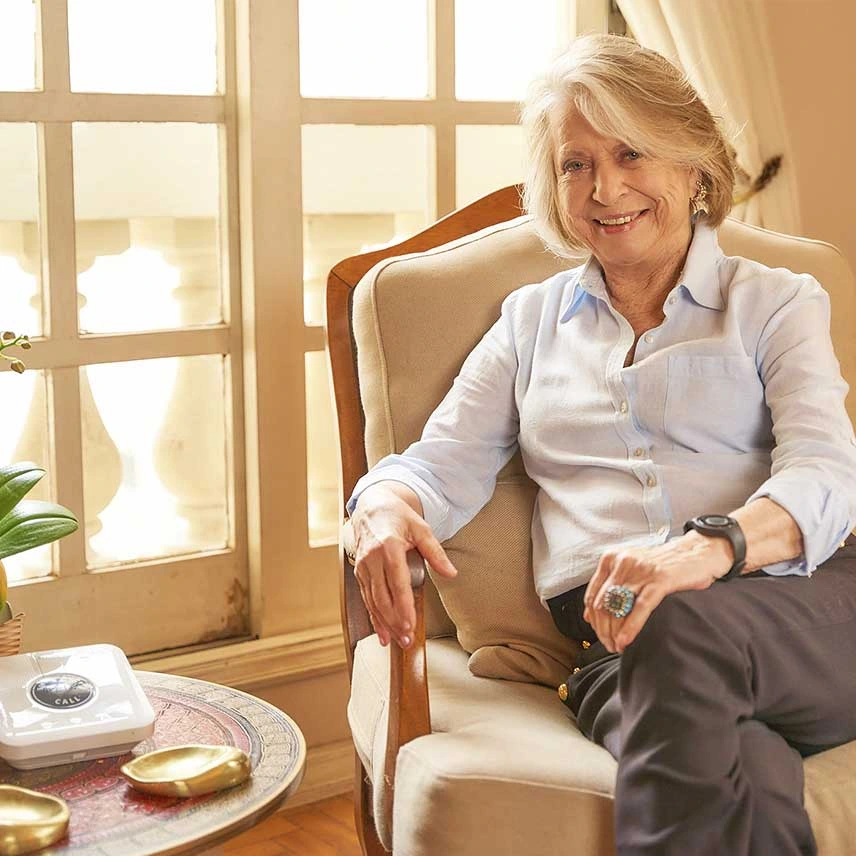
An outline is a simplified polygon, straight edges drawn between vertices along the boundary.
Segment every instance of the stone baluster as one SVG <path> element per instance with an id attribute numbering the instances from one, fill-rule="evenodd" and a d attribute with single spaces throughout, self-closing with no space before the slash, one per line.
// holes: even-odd
<path id="1" fill-rule="evenodd" d="M 154 448 L 154 463 L 159 478 L 177 500 L 177 512 L 187 521 L 189 547 L 193 549 L 219 548 L 229 540 L 228 463 L 226 424 L 231 424 L 231 415 L 225 412 L 225 391 L 227 384 L 223 359 L 217 355 L 180 359 L 176 379 Z M 172 295 L 179 305 L 182 328 L 220 322 L 220 264 L 218 248 L 218 224 L 214 218 L 162 219 L 149 227 L 148 238 L 162 253 L 167 262 L 180 270 L 180 281 Z"/>
<path id="2" fill-rule="evenodd" d="M 82 446 L 85 451 L 83 480 L 85 527 L 88 550 L 92 550 L 89 541 L 102 530 L 101 514 L 110 504 L 118 492 L 123 478 L 123 465 L 118 448 L 103 422 L 85 367 L 80 373 L 80 395 Z M 91 268 L 98 256 L 119 254 L 127 249 L 129 239 L 127 221 L 81 221 L 77 223 L 76 238 L 77 259 L 76 268 L 78 277 Z M 86 306 L 86 296 L 78 291 L 78 312 Z"/>

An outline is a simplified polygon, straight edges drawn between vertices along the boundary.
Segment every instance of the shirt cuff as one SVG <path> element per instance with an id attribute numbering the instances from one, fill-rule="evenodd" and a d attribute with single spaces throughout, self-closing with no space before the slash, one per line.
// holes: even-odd
<path id="1" fill-rule="evenodd" d="M 358 481 L 350 498 L 346 504 L 346 510 L 350 518 L 362 492 L 372 485 L 385 481 L 393 481 L 401 483 L 413 490 L 422 502 L 423 517 L 439 541 L 446 540 L 441 535 L 449 517 L 449 508 L 447 503 L 423 480 L 406 467 L 394 464 L 375 467 Z"/>
<path id="2" fill-rule="evenodd" d="M 760 486 L 749 498 L 746 504 L 763 497 L 771 499 L 787 511 L 793 518 L 802 533 L 804 555 L 765 567 L 765 572 L 774 575 L 796 574 L 809 576 L 834 553 L 849 531 L 848 513 L 836 507 L 833 492 L 815 479 L 811 481 L 804 476 L 779 473 Z"/>

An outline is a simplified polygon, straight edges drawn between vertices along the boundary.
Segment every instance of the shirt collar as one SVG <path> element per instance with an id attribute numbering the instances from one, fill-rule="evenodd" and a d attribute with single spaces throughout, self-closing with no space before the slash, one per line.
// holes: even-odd
<path id="1" fill-rule="evenodd" d="M 696 303 L 715 310 L 723 310 L 725 306 L 717 273 L 718 262 L 724 256 L 718 244 L 716 229 L 700 221 L 695 226 L 685 265 L 677 284 L 686 289 Z M 603 294 L 605 287 L 601 266 L 592 255 L 581 268 L 574 280 L 564 309 L 560 317 L 560 323 L 565 323 L 575 314 L 587 293 L 597 297 Z"/>
<path id="2" fill-rule="evenodd" d="M 565 308 L 560 317 L 560 323 L 565 323 L 574 315 L 587 294 L 598 296 L 603 294 L 605 287 L 601 268 L 595 257 L 591 255 L 579 270 L 577 276 L 573 277 L 570 293 Z"/>
<path id="3" fill-rule="evenodd" d="M 690 294 L 695 302 L 708 308 L 721 311 L 726 307 L 722 293 L 717 268 L 724 255 L 718 243 L 716 230 L 704 222 L 695 224 L 693 237 L 688 253 L 685 265 L 678 282 L 679 286 L 683 286 Z"/>

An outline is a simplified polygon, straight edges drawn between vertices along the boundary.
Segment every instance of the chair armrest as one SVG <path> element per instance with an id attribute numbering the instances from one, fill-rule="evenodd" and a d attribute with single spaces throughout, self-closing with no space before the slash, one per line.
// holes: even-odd
<path id="1" fill-rule="evenodd" d="M 424 598 L 425 561 L 418 551 L 412 550 L 407 553 L 413 591 L 416 620 L 411 647 L 403 650 L 394 640 L 389 643 L 390 667 L 389 698 L 387 703 L 388 726 L 384 770 L 386 817 L 392 818 L 396 761 L 399 750 L 404 744 L 418 737 L 431 733 L 426 654 Z M 342 542 L 345 568 L 344 597 L 343 605 L 349 632 L 352 627 L 358 634 L 357 619 L 369 623 L 368 614 L 359 592 L 359 587 L 353 573 L 355 561 L 355 540 L 350 520 L 345 520 L 342 529 Z M 363 638 L 373 632 L 370 628 L 357 638 Z M 361 613 L 359 617 L 351 614 L 357 611 Z M 359 604 L 354 601 L 354 590 Z M 351 596 L 346 595 L 350 588 Z"/>

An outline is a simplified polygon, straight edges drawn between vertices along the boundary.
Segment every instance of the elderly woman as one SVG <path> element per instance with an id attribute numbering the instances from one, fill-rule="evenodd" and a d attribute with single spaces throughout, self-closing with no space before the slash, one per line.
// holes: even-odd
<path id="1" fill-rule="evenodd" d="M 615 804 L 617 850 L 621 854 L 808 854 L 817 850 L 804 806 L 801 756 L 856 739 L 856 550 L 848 536 L 856 520 L 856 441 L 843 404 L 847 390 L 829 338 L 829 297 L 812 277 L 722 254 L 715 231 L 730 209 L 735 175 L 729 147 L 712 115 L 682 74 L 659 55 L 619 36 L 579 38 L 532 89 L 523 114 L 531 145 L 526 204 L 547 246 L 564 257 L 589 251 L 588 263 L 508 295 L 499 318 L 466 360 L 452 388 L 410 449 L 382 460 L 359 482 L 348 505 L 357 538 L 356 576 L 380 640 L 408 646 L 415 615 L 404 554 L 416 547 L 441 576 L 457 574 L 440 544 L 475 515 L 493 493 L 496 474 L 519 446 L 527 472 L 540 488 L 531 527 L 536 589 L 562 633 L 588 644 L 569 684 L 569 702 L 584 733 L 619 759 Z"/>

